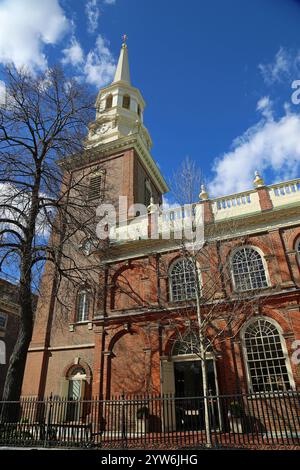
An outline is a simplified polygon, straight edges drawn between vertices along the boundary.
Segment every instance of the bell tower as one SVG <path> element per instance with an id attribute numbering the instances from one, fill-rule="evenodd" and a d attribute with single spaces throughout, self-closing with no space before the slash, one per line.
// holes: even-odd
<path id="1" fill-rule="evenodd" d="M 122 172 L 126 180 L 126 187 L 119 187 L 120 194 L 128 197 L 130 203 L 138 203 L 149 204 L 149 197 L 153 197 L 155 202 L 160 203 L 162 195 L 169 189 L 156 163 L 150 153 L 152 142 L 150 135 L 144 124 L 144 116 L 145 102 L 139 89 L 133 86 L 131 82 L 128 55 L 128 48 L 126 42 L 126 35 L 124 35 L 119 58 L 113 82 L 99 91 L 96 101 L 96 114 L 95 121 L 90 124 L 87 138 L 85 142 L 86 150 L 93 149 L 94 153 L 108 156 L 117 149 L 118 153 L 124 149 L 122 167 Z"/>
<path id="2" fill-rule="evenodd" d="M 138 133 L 149 151 L 152 146 L 151 138 L 143 123 L 143 118 L 145 102 L 139 90 L 131 85 L 128 55 L 128 50 L 126 42 L 126 36 L 124 35 L 120 54 L 113 82 L 108 86 L 100 90 L 96 102 L 96 118 L 95 122 L 91 124 L 88 139 L 88 144 L 93 146 L 106 143 L 127 136 Z"/>

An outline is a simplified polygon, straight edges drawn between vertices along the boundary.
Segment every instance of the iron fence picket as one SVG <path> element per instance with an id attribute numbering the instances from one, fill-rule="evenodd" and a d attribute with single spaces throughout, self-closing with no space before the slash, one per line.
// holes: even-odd
<path id="1" fill-rule="evenodd" d="M 145 448 L 153 446 L 174 447 L 183 447 L 202 446 L 207 443 L 204 418 L 205 400 L 208 404 L 212 447 L 235 447 L 272 445 L 285 446 L 289 445 L 300 446 L 300 395 L 298 390 L 289 392 L 262 392 L 249 394 L 219 395 L 210 394 L 206 397 L 180 397 L 169 394 L 165 395 L 148 394 L 111 396 L 107 399 L 93 397 L 89 400 L 70 401 L 68 398 L 50 397 L 43 400 L 36 398 L 23 398 L 17 402 L 0 402 L 1 419 L 0 426 L 0 444 L 11 446 L 61 446 L 74 447 L 111 446 L 124 448 L 135 446 Z"/>

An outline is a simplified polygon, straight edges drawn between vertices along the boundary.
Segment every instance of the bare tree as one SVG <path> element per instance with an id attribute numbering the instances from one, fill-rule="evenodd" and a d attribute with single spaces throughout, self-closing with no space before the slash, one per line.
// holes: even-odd
<path id="1" fill-rule="evenodd" d="M 59 68 L 52 69 L 39 76 L 32 76 L 28 71 L 7 67 L 5 71 L 6 99 L 0 106 L 0 269 L 19 272 L 20 329 L 17 341 L 10 361 L 4 389 L 3 400 L 19 400 L 28 348 L 32 337 L 34 317 L 33 293 L 37 288 L 42 270 L 47 262 L 53 266 L 54 287 L 58 293 L 61 281 L 66 278 L 69 283 L 77 284 L 87 280 L 88 274 L 95 283 L 99 272 L 95 258 L 75 257 L 72 252 L 79 240 L 86 238 L 95 239 L 95 209 L 99 202 L 99 198 L 89 197 L 87 185 L 92 170 L 74 171 L 73 161 L 79 156 L 88 162 L 92 151 L 85 155 L 83 145 L 88 124 L 93 119 L 94 97 L 89 94 L 86 89 L 75 81 L 67 79 Z"/>

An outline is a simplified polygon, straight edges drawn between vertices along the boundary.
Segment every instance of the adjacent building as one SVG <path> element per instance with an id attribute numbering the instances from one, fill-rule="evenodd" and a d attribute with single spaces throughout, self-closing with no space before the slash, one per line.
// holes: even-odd
<path id="1" fill-rule="evenodd" d="M 1 399 L 10 357 L 12 353 L 18 335 L 20 318 L 18 300 L 18 286 L 4 279 L 0 279 L 0 399 Z"/>

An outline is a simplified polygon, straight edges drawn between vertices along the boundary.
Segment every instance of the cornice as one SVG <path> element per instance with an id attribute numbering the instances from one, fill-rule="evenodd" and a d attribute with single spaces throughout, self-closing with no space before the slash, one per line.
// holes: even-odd
<path id="1" fill-rule="evenodd" d="M 74 170 L 86 165 L 87 163 L 91 163 L 111 154 L 115 151 L 127 150 L 130 148 L 134 148 L 140 157 L 146 168 L 156 183 L 158 188 L 161 193 L 165 193 L 169 190 L 168 186 L 152 156 L 146 147 L 138 133 L 136 133 L 123 137 L 104 144 L 99 143 L 84 150 L 82 154 L 75 155 L 59 161 L 58 164 L 62 167 L 68 165 L 70 169 Z"/>

